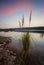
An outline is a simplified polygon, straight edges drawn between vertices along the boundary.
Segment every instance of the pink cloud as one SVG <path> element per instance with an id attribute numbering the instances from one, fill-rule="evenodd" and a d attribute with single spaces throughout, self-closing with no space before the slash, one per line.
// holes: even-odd
<path id="1" fill-rule="evenodd" d="M 11 6 L 4 4 L 2 5 L 3 9 L 1 12 L 1 14 L 5 16 L 9 14 L 11 14 L 19 10 L 27 10 L 32 6 L 30 4 L 26 3 L 19 3 L 17 4 L 15 6 L 15 4 Z"/>

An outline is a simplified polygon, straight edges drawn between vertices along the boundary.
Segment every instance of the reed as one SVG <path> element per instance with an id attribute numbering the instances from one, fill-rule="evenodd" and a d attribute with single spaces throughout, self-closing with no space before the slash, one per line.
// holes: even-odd
<path id="1" fill-rule="evenodd" d="M 22 36 L 22 40 L 23 48 L 25 51 L 29 49 L 30 43 L 30 38 L 29 40 L 30 37 L 29 32 L 25 32 L 27 33 Z"/>
<path id="2" fill-rule="evenodd" d="M 29 53 L 30 54 L 34 53 L 33 52 L 33 47 L 31 43 L 31 36 L 30 32 L 27 32 L 22 35 L 22 40 L 23 50 Z"/>

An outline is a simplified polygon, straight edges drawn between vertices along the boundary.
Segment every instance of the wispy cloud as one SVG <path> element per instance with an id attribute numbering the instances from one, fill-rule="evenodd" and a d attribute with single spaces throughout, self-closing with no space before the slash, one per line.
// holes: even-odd
<path id="1" fill-rule="evenodd" d="M 31 5 L 29 3 L 25 3 L 21 2 L 22 3 L 13 4 L 11 7 L 9 4 L 9 6 L 5 4 L 1 5 L 3 10 L 1 10 L 1 14 L 5 16 L 6 15 L 8 15 L 16 12 L 17 11 L 22 10 L 26 10 L 31 8 Z"/>

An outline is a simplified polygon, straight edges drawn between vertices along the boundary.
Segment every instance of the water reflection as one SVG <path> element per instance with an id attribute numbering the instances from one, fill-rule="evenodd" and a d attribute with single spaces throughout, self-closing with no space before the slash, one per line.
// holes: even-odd
<path id="1" fill-rule="evenodd" d="M 34 49 L 38 50 L 42 50 L 44 47 L 44 36 L 43 38 L 44 34 L 36 33 L 30 33 L 30 39 L 31 43 L 34 48 Z M 11 38 L 12 40 L 11 45 L 13 45 L 14 47 L 14 45 L 18 48 L 22 48 L 22 43 L 19 42 L 21 42 L 21 38 L 24 33 L 19 32 L 21 33 L 15 32 L 0 32 L 0 36 L 12 37 Z"/>

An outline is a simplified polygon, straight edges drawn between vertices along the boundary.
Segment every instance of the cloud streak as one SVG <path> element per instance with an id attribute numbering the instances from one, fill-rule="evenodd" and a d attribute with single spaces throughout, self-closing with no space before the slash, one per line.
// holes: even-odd
<path id="1" fill-rule="evenodd" d="M 8 5 L 4 4 L 6 5 L 2 4 L 4 5 L 1 5 L 2 9 L 1 11 L 1 15 L 5 16 L 16 12 L 16 11 L 23 10 L 27 10 L 31 8 L 31 5 L 29 3 L 25 3 L 21 2 L 22 3 L 13 4 L 12 6 Z"/>

